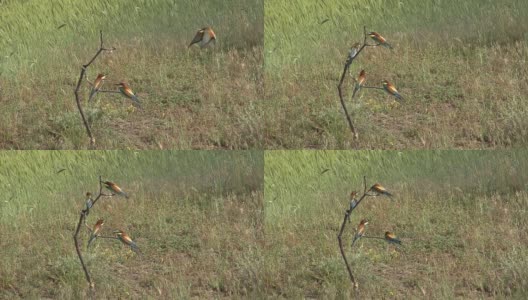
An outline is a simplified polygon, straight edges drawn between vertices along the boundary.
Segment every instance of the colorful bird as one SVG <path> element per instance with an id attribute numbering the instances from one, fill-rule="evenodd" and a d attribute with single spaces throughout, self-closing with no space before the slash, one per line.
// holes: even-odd
<path id="1" fill-rule="evenodd" d="M 123 231 L 121 230 L 117 230 L 113 232 L 116 234 L 117 234 L 118 239 L 123 243 L 131 247 L 131 249 L 137 253 L 139 253 L 139 249 L 135 242 Z"/>
<path id="2" fill-rule="evenodd" d="M 198 30 L 188 47 L 189 47 L 196 43 L 199 43 L 200 48 L 203 48 L 209 45 L 211 42 L 216 43 L 216 36 L 214 32 L 211 27 L 205 27 L 199 30 Z"/>
<path id="3" fill-rule="evenodd" d="M 361 88 L 365 83 L 366 82 L 366 78 L 365 71 L 363 70 L 361 70 L 356 81 L 355 89 L 354 90 L 353 94 L 356 94 Z"/>
<path id="4" fill-rule="evenodd" d="M 403 100 L 403 98 L 399 93 L 395 87 L 391 83 L 386 80 L 383 80 L 382 82 L 384 90 L 391 95 L 395 97 L 399 100 Z"/>
<path id="5" fill-rule="evenodd" d="M 88 249 L 93 240 L 95 240 L 99 234 L 104 223 L 104 221 L 103 219 L 99 219 L 94 226 L 92 230 L 91 235 L 88 242 L 87 247 Z"/>
<path id="6" fill-rule="evenodd" d="M 349 52 L 348 58 L 350 61 L 354 59 L 358 53 L 361 46 L 361 44 L 356 42 L 356 43 L 353 44 Z"/>
<path id="7" fill-rule="evenodd" d="M 138 98 L 137 97 L 128 85 L 124 82 L 121 82 L 115 85 L 119 86 L 119 90 L 123 96 L 124 95 L 127 98 L 132 100 L 134 105 L 141 108 L 141 104 Z"/>
<path id="8" fill-rule="evenodd" d="M 356 191 L 352 191 L 350 194 L 350 206 L 349 211 L 352 211 L 357 205 L 357 198 L 356 200 L 357 193 Z"/>
<path id="9" fill-rule="evenodd" d="M 386 39 L 376 32 L 370 32 L 368 35 L 375 41 L 380 45 L 387 48 L 392 49 L 393 49 L 391 45 L 387 43 Z"/>
<path id="10" fill-rule="evenodd" d="M 368 224 L 368 220 L 364 219 L 362 220 L 361 220 L 358 226 L 352 243 L 352 247 L 353 247 L 356 241 L 361 238 L 364 234 L 366 229 L 366 225 Z"/>
<path id="11" fill-rule="evenodd" d="M 124 196 L 126 198 L 128 198 L 128 196 L 118 185 L 114 183 L 109 181 L 105 181 L 104 183 L 106 188 L 113 192 L 113 193 Z"/>
<path id="12" fill-rule="evenodd" d="M 85 210 L 87 215 L 88 215 L 89 211 L 93 205 L 93 203 L 92 194 L 89 192 L 86 193 L 86 197 L 85 206 L 86 206 Z"/>
<path id="13" fill-rule="evenodd" d="M 388 192 L 385 188 L 378 183 L 375 183 L 370 189 L 369 191 L 371 191 L 375 192 L 379 195 L 385 195 L 391 197 L 392 197 L 392 194 Z"/>
<path id="14" fill-rule="evenodd" d="M 89 102 L 91 101 L 94 96 L 95 96 L 102 86 L 106 77 L 106 75 L 100 73 L 97 76 L 93 83 L 93 84 L 88 101 Z"/>
<path id="15" fill-rule="evenodd" d="M 398 239 L 394 233 L 387 231 L 385 233 L 385 240 L 389 242 L 389 243 L 393 243 L 401 245 L 402 244 L 401 240 Z"/>

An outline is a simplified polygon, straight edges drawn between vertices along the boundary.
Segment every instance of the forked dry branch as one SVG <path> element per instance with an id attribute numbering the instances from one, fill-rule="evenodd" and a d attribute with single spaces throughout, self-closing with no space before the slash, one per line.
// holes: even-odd
<path id="1" fill-rule="evenodd" d="M 77 106 L 87 132 L 87 134 L 90 139 L 90 144 L 91 148 L 95 148 L 95 138 L 94 138 L 89 124 L 82 108 L 81 101 L 79 93 L 82 82 L 86 75 L 87 68 L 90 66 L 103 51 L 112 51 L 117 49 L 115 47 L 107 48 L 104 47 L 103 38 L 103 34 L 100 30 L 100 45 L 98 50 L 96 53 L 88 63 L 83 65 L 81 69 L 79 77 L 74 93 Z"/>
<path id="2" fill-rule="evenodd" d="M 348 272 L 351 281 L 354 289 L 358 289 L 359 285 L 356 279 L 353 274 L 352 270 L 346 256 L 343 244 L 343 239 L 342 237 L 346 227 L 346 223 L 350 223 L 350 217 L 352 213 L 358 206 L 366 197 L 375 197 L 384 194 L 388 196 L 392 195 L 385 190 L 378 184 L 374 184 L 371 188 L 367 189 L 366 176 L 364 176 L 364 187 L 363 194 L 357 200 L 355 197 L 351 199 L 349 208 L 345 212 L 338 236 L 337 236 L 339 248 Z M 370 238 L 385 239 L 380 237 L 367 237 Z M 375 192 L 375 194 L 371 194 L 368 192 Z"/>

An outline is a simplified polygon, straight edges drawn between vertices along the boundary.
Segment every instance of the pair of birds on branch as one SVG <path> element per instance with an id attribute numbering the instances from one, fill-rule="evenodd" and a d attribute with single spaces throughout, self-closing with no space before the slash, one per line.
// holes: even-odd
<path id="1" fill-rule="evenodd" d="M 377 183 L 375 183 L 368 191 L 368 192 L 372 192 L 375 194 L 370 194 L 370 196 L 377 196 L 384 195 L 390 197 L 394 196 L 386 190 L 381 184 Z M 348 212 L 349 213 L 353 211 L 356 207 L 359 202 L 357 199 L 357 191 L 352 191 L 350 194 L 350 206 Z"/>
<path id="2" fill-rule="evenodd" d="M 366 230 L 366 226 L 370 222 L 366 219 L 362 219 L 364 220 L 361 220 L 356 230 L 356 232 L 352 243 L 352 247 L 354 246 L 355 242 L 364 236 Z M 387 231 L 386 231 L 384 235 L 384 240 L 390 243 L 395 244 L 402 245 L 402 244 L 401 240 L 397 238 L 397 237 L 393 232 Z"/>
<path id="3" fill-rule="evenodd" d="M 198 44 L 202 48 L 206 47 L 212 43 L 216 43 L 216 35 L 211 27 L 205 27 L 199 30 L 198 30 L 188 47 L 190 47 L 194 44 Z M 126 82 L 121 82 L 114 85 L 119 86 L 119 92 L 125 97 L 133 101 L 133 104 L 141 108 L 141 104 L 138 98 Z M 93 83 L 89 98 L 89 103 L 93 98 L 101 89 L 106 78 L 105 74 L 99 73 Z"/>
<path id="4" fill-rule="evenodd" d="M 112 196 L 115 195 L 119 195 L 123 196 L 128 199 L 128 195 L 116 184 L 112 182 L 108 181 L 104 181 L 106 182 L 102 182 L 108 190 L 112 192 Z M 91 192 L 87 192 L 86 195 L 85 207 L 86 215 L 88 215 L 89 211 L 92 207 L 94 202 Z"/>
<path id="5" fill-rule="evenodd" d="M 382 80 L 382 85 L 384 90 L 389 94 L 395 97 L 399 100 L 403 100 L 403 98 L 393 84 L 386 80 Z M 387 42 L 385 38 L 376 32 L 371 32 L 367 34 L 379 45 L 385 47 L 389 49 L 393 49 L 391 45 Z M 364 85 L 366 81 L 366 75 L 364 70 L 361 70 L 356 80 L 356 84 L 354 90 L 355 95 Z M 361 47 L 361 43 L 355 43 L 350 50 L 348 59 L 352 60 L 356 57 L 359 52 Z"/>
<path id="6" fill-rule="evenodd" d="M 393 84 L 386 80 L 382 80 L 382 85 L 384 90 L 389 94 L 393 96 L 397 99 L 401 101 L 403 98 Z M 356 84 L 353 93 L 355 94 L 365 85 L 366 79 L 366 75 L 365 70 L 361 70 L 356 80 Z"/>
<path id="7" fill-rule="evenodd" d="M 128 234 L 121 230 L 116 230 L 112 232 L 117 235 L 116 236 L 117 240 L 118 239 L 124 244 L 130 247 L 134 252 L 139 253 L 139 248 L 136 243 L 132 240 Z M 102 229 L 103 224 L 104 226 L 104 221 L 103 219 L 99 219 L 93 227 L 87 246 L 88 249 L 90 245 L 98 236 L 100 236 Z"/>
<path id="8" fill-rule="evenodd" d="M 141 108 L 141 104 L 138 98 L 126 82 L 121 82 L 114 85 L 118 86 L 118 89 L 120 94 L 129 99 L 132 100 L 134 105 Z M 93 98 L 101 89 L 106 79 L 107 75 L 99 73 L 93 83 L 88 101 L 90 103 Z"/>

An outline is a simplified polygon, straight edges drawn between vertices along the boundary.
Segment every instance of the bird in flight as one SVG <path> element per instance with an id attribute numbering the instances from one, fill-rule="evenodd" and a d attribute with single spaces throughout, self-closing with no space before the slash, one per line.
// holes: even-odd
<path id="1" fill-rule="evenodd" d="M 199 30 L 198 30 L 188 47 L 192 46 L 194 44 L 198 43 L 201 49 L 207 46 L 211 43 L 211 42 L 216 43 L 216 35 L 211 27 L 205 27 Z"/>

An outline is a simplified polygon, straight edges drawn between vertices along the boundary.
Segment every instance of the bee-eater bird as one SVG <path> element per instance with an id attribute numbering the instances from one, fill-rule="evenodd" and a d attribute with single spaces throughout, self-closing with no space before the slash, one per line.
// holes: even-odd
<path id="1" fill-rule="evenodd" d="M 357 193 L 356 191 L 352 191 L 350 194 L 350 206 L 349 211 L 351 211 L 356 207 L 357 203 L 357 198 L 356 200 Z"/>
<path id="2" fill-rule="evenodd" d="M 393 49 L 391 45 L 387 43 L 386 39 L 376 32 L 370 32 L 368 35 L 375 41 L 380 45 L 387 48 L 392 49 Z"/>
<path id="3" fill-rule="evenodd" d="M 92 206 L 93 204 L 92 194 L 89 192 L 87 192 L 86 195 L 86 203 L 85 201 L 86 208 L 87 213 Z"/>
<path id="4" fill-rule="evenodd" d="M 361 220 L 358 226 L 352 243 L 352 247 L 353 247 L 356 241 L 361 238 L 364 234 L 366 229 L 366 225 L 368 224 L 368 220 L 364 219 L 362 220 Z"/>
<path id="5" fill-rule="evenodd" d="M 87 246 L 88 249 L 93 240 L 95 240 L 99 234 L 101 230 L 104 223 L 104 221 L 103 219 L 99 219 L 94 226 L 89 239 Z"/>
<path id="6" fill-rule="evenodd" d="M 88 101 L 89 102 L 91 101 L 94 96 L 95 96 L 102 86 L 106 77 L 106 75 L 102 74 L 98 74 L 98 75 L 94 81 L 93 84 Z"/>
<path id="7" fill-rule="evenodd" d="M 385 233 L 385 240 L 389 242 L 389 243 L 393 243 L 401 245 L 402 244 L 401 240 L 398 239 L 394 233 L 387 231 Z"/>
<path id="8" fill-rule="evenodd" d="M 366 78 L 365 71 L 363 70 L 361 70 L 356 81 L 356 83 L 355 88 L 353 93 L 356 94 L 361 88 L 365 83 L 366 82 Z"/>
<path id="9" fill-rule="evenodd" d="M 356 42 L 356 43 L 353 44 L 349 52 L 348 60 L 353 60 L 356 56 L 358 53 L 361 46 L 361 44 Z"/>
<path id="10" fill-rule="evenodd" d="M 128 198 L 128 196 L 118 185 L 114 183 L 109 181 L 105 181 L 104 183 L 106 188 L 112 192 L 116 194 L 124 196 L 126 198 Z"/>
<path id="11" fill-rule="evenodd" d="M 124 95 L 127 98 L 132 100 L 134 104 L 135 105 L 141 108 L 141 104 L 139 100 L 130 87 L 125 82 L 121 82 L 115 85 L 119 86 L 119 90 L 123 96 Z"/>
<path id="12" fill-rule="evenodd" d="M 384 90 L 391 95 L 395 97 L 399 100 L 403 100 L 403 97 L 402 97 L 394 86 L 394 85 L 387 81 L 388 80 L 383 80 L 382 82 Z"/>
<path id="13" fill-rule="evenodd" d="M 370 189 L 370 191 L 373 191 L 380 195 L 385 195 L 387 196 L 392 197 L 392 194 L 388 192 L 385 188 L 378 183 L 375 183 Z"/>
<path id="14" fill-rule="evenodd" d="M 120 230 L 117 230 L 113 232 L 116 234 L 117 234 L 118 239 L 123 243 L 131 247 L 131 249 L 137 253 L 139 253 L 139 249 L 137 245 L 135 243 L 124 231 Z"/>
<path id="15" fill-rule="evenodd" d="M 188 47 L 189 47 L 196 43 L 199 43 L 200 48 L 203 48 L 209 45 L 211 42 L 216 43 L 216 36 L 214 32 L 211 27 L 205 27 L 199 30 L 198 30 Z"/>

